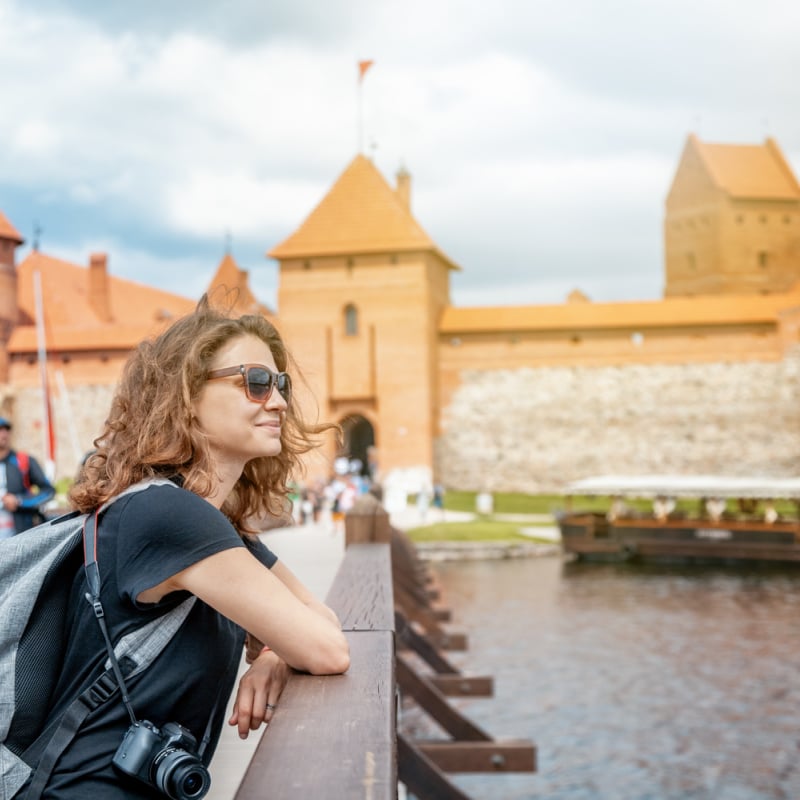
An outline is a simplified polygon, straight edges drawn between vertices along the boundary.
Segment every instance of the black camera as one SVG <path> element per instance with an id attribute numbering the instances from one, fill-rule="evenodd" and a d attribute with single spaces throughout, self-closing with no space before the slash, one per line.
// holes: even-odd
<path id="1" fill-rule="evenodd" d="M 144 783 L 154 787 L 173 800 L 191 800 L 204 797 L 210 788 L 211 780 L 209 772 L 196 753 L 197 745 L 195 738 L 187 729 L 174 722 L 166 723 L 161 730 L 150 722 L 143 720 L 130 725 L 112 760 L 113 765 L 122 772 L 135 777 Z"/>

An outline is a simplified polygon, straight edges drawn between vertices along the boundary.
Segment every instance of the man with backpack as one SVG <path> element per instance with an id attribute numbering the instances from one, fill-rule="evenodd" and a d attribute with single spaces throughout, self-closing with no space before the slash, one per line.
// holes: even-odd
<path id="1" fill-rule="evenodd" d="M 10 537 L 30 528 L 44 520 L 40 508 L 54 497 L 55 490 L 36 460 L 26 453 L 16 451 L 10 447 L 12 423 L 5 417 L 0 417 L 0 518 L 0 539 Z M 36 487 L 37 491 L 33 492 L 31 487 Z"/>

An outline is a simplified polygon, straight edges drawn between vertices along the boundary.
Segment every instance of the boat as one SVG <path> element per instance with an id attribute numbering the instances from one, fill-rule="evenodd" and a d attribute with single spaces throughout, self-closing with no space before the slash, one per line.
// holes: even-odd
<path id="1" fill-rule="evenodd" d="M 636 561 L 745 562 L 800 563 L 800 478 L 747 478 L 707 475 L 679 476 L 673 475 L 621 476 L 605 475 L 574 481 L 565 490 L 566 508 L 556 513 L 565 553 L 583 560 Z M 587 508 L 574 507 L 580 499 Z"/>

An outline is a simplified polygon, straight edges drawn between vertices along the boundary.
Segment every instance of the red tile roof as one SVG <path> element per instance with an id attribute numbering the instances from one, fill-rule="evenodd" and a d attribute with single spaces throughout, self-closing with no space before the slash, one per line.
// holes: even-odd
<path id="1" fill-rule="evenodd" d="M 131 349 L 143 339 L 161 329 L 168 321 L 191 311 L 196 306 L 196 301 L 134 282 L 107 275 L 111 321 L 103 322 L 89 304 L 89 269 L 37 252 L 32 252 L 18 265 L 18 299 L 22 323 L 15 328 L 9 343 L 9 353 L 36 352 L 34 276 L 38 271 L 40 277 L 48 348 L 57 351 L 72 350 Z"/>
<path id="2" fill-rule="evenodd" d="M 256 299 L 249 286 L 248 277 L 248 272 L 240 269 L 231 254 L 225 254 L 207 290 L 212 303 L 218 304 L 231 311 L 241 314 L 262 314 L 268 316 L 272 315 L 272 311 Z"/>
<path id="3" fill-rule="evenodd" d="M 5 239 L 10 239 L 21 245 L 24 241 L 18 232 L 10 222 L 6 216 L 0 210 L 0 238 Z"/>
<path id="4" fill-rule="evenodd" d="M 787 293 L 762 295 L 679 297 L 653 301 L 597 303 L 592 302 L 534 306 L 446 308 L 439 324 L 439 334 L 452 335 L 464 333 L 508 332 L 597 328 L 638 328 L 775 323 L 781 312 L 800 305 L 800 283 Z"/>
<path id="5" fill-rule="evenodd" d="M 357 155 L 322 200 L 295 232 L 267 253 L 278 261 L 282 259 L 383 252 L 422 251 L 434 251 L 453 269 L 459 268 L 439 250 L 371 161 L 362 155 Z"/>
<path id="6" fill-rule="evenodd" d="M 689 141 L 695 146 L 713 181 L 733 197 L 744 198 L 783 199 L 800 200 L 800 186 L 776 142 L 769 137 L 762 145 L 743 145 L 704 143 L 692 134 Z"/>

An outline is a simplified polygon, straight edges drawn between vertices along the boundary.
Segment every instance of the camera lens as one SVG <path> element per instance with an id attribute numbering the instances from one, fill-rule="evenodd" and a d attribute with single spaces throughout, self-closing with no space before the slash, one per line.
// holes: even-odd
<path id="1" fill-rule="evenodd" d="M 192 772 L 183 778 L 181 788 L 185 796 L 194 798 L 203 786 L 203 777 L 196 772 Z"/>
<path id="2" fill-rule="evenodd" d="M 205 796 L 210 787 L 211 781 L 209 772 L 197 756 L 180 749 L 170 749 L 162 752 L 161 756 L 158 760 L 154 782 L 157 788 L 173 800 L 197 800 Z"/>

